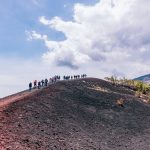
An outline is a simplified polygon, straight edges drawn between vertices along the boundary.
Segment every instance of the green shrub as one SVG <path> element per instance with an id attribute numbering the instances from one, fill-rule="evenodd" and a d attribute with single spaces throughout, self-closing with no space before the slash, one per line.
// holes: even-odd
<path id="1" fill-rule="evenodd" d="M 150 91 L 150 86 L 147 84 L 141 81 L 133 80 L 126 79 L 125 77 L 119 79 L 115 76 L 110 76 L 112 77 L 105 77 L 105 79 L 115 85 L 118 84 L 124 86 L 125 86 L 138 92 L 135 94 L 139 95 L 139 93 L 142 94 L 147 94 L 148 91 Z"/>

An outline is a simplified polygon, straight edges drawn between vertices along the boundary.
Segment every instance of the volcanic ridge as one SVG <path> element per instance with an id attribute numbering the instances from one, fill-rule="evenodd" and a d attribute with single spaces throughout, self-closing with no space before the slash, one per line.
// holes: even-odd
<path id="1" fill-rule="evenodd" d="M 143 102 L 135 96 L 134 91 L 118 85 L 114 85 L 111 83 L 100 79 L 92 78 L 85 78 L 83 79 L 64 81 L 60 81 L 40 90 L 26 91 L 4 98 L 0 100 L 0 150 L 146 150 L 150 149 L 150 105 Z M 123 107 L 116 104 L 118 99 L 123 99 Z"/>

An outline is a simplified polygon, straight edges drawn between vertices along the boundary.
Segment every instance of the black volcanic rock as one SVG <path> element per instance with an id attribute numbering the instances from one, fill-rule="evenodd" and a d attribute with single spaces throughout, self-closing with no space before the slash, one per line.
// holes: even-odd
<path id="1" fill-rule="evenodd" d="M 2 150 L 9 149 L 13 150 L 17 149 L 22 150 L 66 150 L 78 150 L 82 149 L 91 150 L 148 150 L 150 145 L 150 106 L 140 101 L 134 96 L 134 92 L 123 87 L 115 86 L 108 82 L 98 79 L 89 78 L 85 79 L 68 81 L 62 81 L 48 87 L 30 95 L 32 96 L 25 97 L 21 100 L 13 103 L 1 110 L 0 115 L 0 137 L 0 147 Z M 121 98 L 124 99 L 124 107 L 120 107 L 116 105 L 116 101 Z"/>

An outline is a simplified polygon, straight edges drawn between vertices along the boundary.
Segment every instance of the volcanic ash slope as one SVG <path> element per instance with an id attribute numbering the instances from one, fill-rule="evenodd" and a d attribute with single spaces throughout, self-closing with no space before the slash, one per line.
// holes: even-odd
<path id="1" fill-rule="evenodd" d="M 150 149 L 150 106 L 140 101 L 134 96 L 134 92 L 119 86 L 115 86 L 108 82 L 98 79 L 92 78 L 83 79 L 70 81 L 62 81 L 43 89 L 33 93 L 28 96 L 24 97 L 20 100 L 12 103 L 0 109 L 0 150 L 66 150 L 106 150 L 146 150 Z M 124 107 L 117 106 L 116 101 L 121 98 L 124 99 Z"/>

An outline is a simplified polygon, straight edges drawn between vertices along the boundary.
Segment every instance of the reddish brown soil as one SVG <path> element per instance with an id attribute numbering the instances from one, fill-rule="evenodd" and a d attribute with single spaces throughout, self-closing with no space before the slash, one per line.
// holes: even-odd
<path id="1" fill-rule="evenodd" d="M 134 96 L 134 92 L 122 87 L 112 85 L 112 84 L 102 80 L 96 79 L 88 78 L 86 79 L 71 81 L 62 81 L 41 90 L 30 92 L 26 92 L 9 97 L 0 100 L 0 150 L 66 150 L 107 150 L 150 150 L 150 106 L 140 101 Z M 124 107 L 116 106 L 116 101 L 121 98 L 124 99 Z"/>

